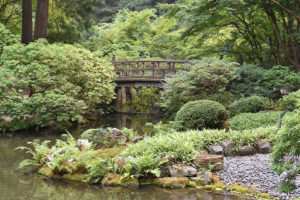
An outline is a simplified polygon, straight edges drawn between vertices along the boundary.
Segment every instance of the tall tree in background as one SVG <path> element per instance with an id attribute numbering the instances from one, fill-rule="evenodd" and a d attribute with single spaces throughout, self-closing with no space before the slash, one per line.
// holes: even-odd
<path id="1" fill-rule="evenodd" d="M 49 1 L 50 0 L 38 0 L 37 3 L 36 19 L 35 24 L 34 38 L 35 40 L 41 38 L 46 38 L 47 34 L 48 19 Z"/>
<path id="2" fill-rule="evenodd" d="M 22 3 L 22 43 L 27 44 L 32 41 L 33 37 L 32 39 L 32 0 L 23 0 Z"/>

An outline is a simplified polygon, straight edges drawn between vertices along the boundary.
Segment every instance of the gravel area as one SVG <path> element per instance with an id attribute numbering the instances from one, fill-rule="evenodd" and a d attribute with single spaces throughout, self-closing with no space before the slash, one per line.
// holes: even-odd
<path id="1" fill-rule="evenodd" d="M 251 189 L 252 186 L 257 187 L 260 192 L 267 192 L 275 196 L 279 196 L 282 200 L 294 198 L 300 198 L 300 176 L 297 177 L 296 182 L 297 189 L 290 194 L 282 193 L 281 194 L 277 192 L 277 185 L 280 179 L 280 176 L 276 174 L 269 168 L 271 164 L 271 160 L 268 155 L 258 154 L 254 156 L 234 157 L 224 157 L 224 170 L 217 174 L 219 179 L 225 181 L 227 185 L 236 183 L 237 184 L 241 184 Z"/>

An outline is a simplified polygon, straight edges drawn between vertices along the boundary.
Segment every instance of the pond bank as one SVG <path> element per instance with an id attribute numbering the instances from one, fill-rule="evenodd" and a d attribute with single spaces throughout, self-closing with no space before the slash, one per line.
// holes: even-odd
<path id="1" fill-rule="evenodd" d="M 1 200 L 30 199 L 34 200 L 55 199 L 73 200 L 75 199 L 88 200 L 92 199 L 105 200 L 109 199 L 114 200 L 125 199 L 123 200 L 140 199 L 165 200 L 238 200 L 244 198 L 218 192 L 214 192 L 190 188 L 173 190 L 150 186 L 142 186 L 138 189 L 132 188 L 103 188 L 99 185 L 78 184 L 74 182 L 71 184 L 65 182 L 54 180 L 50 180 L 31 172 L 31 169 L 18 170 L 18 166 L 21 161 L 31 156 L 24 152 L 14 150 L 19 146 L 25 146 L 29 141 L 33 141 L 34 139 L 55 141 L 56 139 L 61 138 L 61 134 L 66 132 L 55 132 L 45 131 L 42 133 L 30 132 L 19 132 L 16 134 L 8 134 L 0 137 L 0 186 Z M 115 115 L 95 122 L 91 124 L 80 127 L 74 130 L 70 130 L 73 136 L 78 137 L 81 132 L 89 128 L 104 126 L 110 126 L 114 127 L 122 122 L 129 128 L 137 127 L 139 131 L 142 130 L 145 122 L 151 120 L 145 116 L 137 116 L 137 119 L 133 116 Z"/>

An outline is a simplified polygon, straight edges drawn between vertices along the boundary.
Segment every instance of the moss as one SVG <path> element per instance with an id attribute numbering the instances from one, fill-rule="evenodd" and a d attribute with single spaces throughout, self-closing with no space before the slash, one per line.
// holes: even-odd
<path id="1" fill-rule="evenodd" d="M 103 158 L 108 157 L 113 158 L 117 156 L 123 151 L 125 150 L 127 146 L 119 146 L 114 148 L 100 149 L 96 150 L 97 154 L 96 155 L 101 158 Z"/>
<path id="2" fill-rule="evenodd" d="M 247 193 L 252 193 L 254 192 L 245 187 L 237 184 L 233 184 L 227 187 L 233 191 L 239 192 L 244 194 Z"/>
<path id="3" fill-rule="evenodd" d="M 121 176 L 118 174 L 113 173 L 109 173 L 105 175 L 105 176 L 102 180 L 102 186 L 107 187 L 117 187 L 121 186 L 128 187 L 139 187 L 139 182 L 137 178 L 133 178 L 129 177 L 127 178 L 121 179 Z"/>
<path id="4" fill-rule="evenodd" d="M 272 195 L 271 195 L 267 193 L 258 193 L 257 196 L 258 197 L 266 199 L 272 199 Z"/>
<path id="5" fill-rule="evenodd" d="M 75 174 L 66 174 L 62 176 L 62 179 L 65 179 L 71 181 L 81 182 L 86 183 L 90 183 L 91 179 L 91 178 L 92 177 L 87 174 L 77 173 L 73 173 Z"/>
<path id="6" fill-rule="evenodd" d="M 154 184 L 167 188 L 176 189 L 185 188 L 189 183 L 189 179 L 185 177 L 181 178 L 173 177 L 167 177 L 163 178 L 157 178 L 154 180 Z"/>
<path id="7" fill-rule="evenodd" d="M 54 175 L 52 170 L 48 167 L 44 165 L 39 169 L 38 173 L 45 176 L 49 178 L 52 178 Z"/>

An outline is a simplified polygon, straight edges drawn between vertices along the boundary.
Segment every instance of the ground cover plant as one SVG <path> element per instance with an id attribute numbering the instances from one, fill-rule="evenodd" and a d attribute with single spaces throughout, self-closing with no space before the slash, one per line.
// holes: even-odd
<path id="1" fill-rule="evenodd" d="M 231 117 L 235 116 L 241 113 L 255 113 L 261 111 L 269 110 L 272 109 L 272 105 L 271 101 L 267 98 L 259 96 L 250 96 L 252 97 L 242 98 L 234 102 L 228 106 L 228 107 L 230 114 Z"/>
<path id="2" fill-rule="evenodd" d="M 230 129 L 235 130 L 239 130 L 254 129 L 260 127 L 274 126 L 278 125 L 280 120 L 280 116 L 282 113 L 282 111 L 269 111 L 271 112 L 255 113 L 243 113 L 236 116 L 230 119 Z M 296 114 L 288 111 L 284 116 L 283 120 L 286 120 L 286 118 L 292 117 Z"/>

